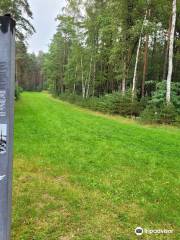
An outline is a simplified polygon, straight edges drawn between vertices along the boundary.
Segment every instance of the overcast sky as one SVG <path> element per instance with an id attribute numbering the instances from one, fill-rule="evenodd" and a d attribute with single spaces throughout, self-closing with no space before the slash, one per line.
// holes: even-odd
<path id="1" fill-rule="evenodd" d="M 41 50 L 45 52 L 48 50 L 48 46 L 53 36 L 56 31 L 57 22 L 55 20 L 56 17 L 61 10 L 64 5 L 65 7 L 65 0 L 29 0 L 29 3 L 31 7 L 33 14 L 34 18 L 32 22 L 36 30 L 36 32 L 33 36 L 29 38 L 29 52 L 33 52 L 37 53 Z"/>

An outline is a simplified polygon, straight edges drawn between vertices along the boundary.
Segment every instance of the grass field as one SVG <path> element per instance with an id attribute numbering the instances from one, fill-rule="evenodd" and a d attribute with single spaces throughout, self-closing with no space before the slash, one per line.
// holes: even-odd
<path id="1" fill-rule="evenodd" d="M 16 104 L 15 115 L 15 149 L 14 172 L 13 207 L 13 219 L 12 240 L 122 240 L 145 239 L 178 239 L 178 230 L 180 223 L 178 216 L 180 212 L 180 206 L 178 201 L 179 189 L 178 181 L 180 153 L 180 129 L 169 127 L 154 127 L 142 126 L 136 123 L 126 121 L 120 118 L 114 118 L 98 115 L 52 98 L 47 93 L 24 93 L 21 98 Z M 144 235 L 138 239 L 133 231 L 138 225 L 148 229 L 174 229 L 175 233 L 171 235 Z"/>

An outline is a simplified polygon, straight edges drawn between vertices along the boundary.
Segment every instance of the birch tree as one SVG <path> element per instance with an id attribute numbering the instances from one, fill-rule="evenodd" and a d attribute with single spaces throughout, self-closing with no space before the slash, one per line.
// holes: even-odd
<path id="1" fill-rule="evenodd" d="M 167 104 L 169 104 L 171 101 L 171 84 L 173 68 L 173 58 L 174 42 L 175 29 L 176 21 L 176 10 L 177 12 L 176 5 L 176 0 L 173 0 L 173 4 L 172 19 L 172 23 L 170 37 L 169 52 L 169 56 L 168 71 L 167 82 L 166 99 Z"/>
<path id="2" fill-rule="evenodd" d="M 171 29 L 172 21 L 172 16 L 170 16 L 169 22 L 169 26 L 167 34 L 167 43 L 165 45 L 165 58 L 163 72 L 163 79 L 164 81 L 167 77 L 167 73 L 168 59 L 169 50 L 170 38 Z"/>
<path id="3" fill-rule="evenodd" d="M 144 28 L 145 22 L 146 24 L 147 14 L 147 9 L 146 11 L 143 22 L 140 35 L 137 49 L 136 58 L 135 66 L 134 71 L 133 81 L 132 94 L 132 98 L 134 98 L 135 94 L 136 87 L 137 71 L 138 64 L 140 52 L 140 49 L 142 40 L 142 36 Z"/>
<path id="4" fill-rule="evenodd" d="M 108 94 L 113 94 L 120 91 L 122 95 L 129 97 L 129 90 L 131 93 L 131 99 L 135 99 L 136 89 L 138 93 L 136 101 L 140 101 L 140 97 L 147 96 L 150 101 L 157 88 L 156 85 L 162 81 L 163 70 L 168 73 L 168 64 L 170 40 L 172 20 L 172 1 L 163 0 L 153 1 L 143 0 L 139 1 L 129 0 L 111 0 L 107 1 L 101 0 L 68 0 L 65 9 L 57 18 L 58 24 L 58 30 L 61 37 L 57 42 L 55 35 L 50 46 L 49 51 L 45 58 L 45 71 L 48 75 L 49 90 L 53 84 L 60 84 L 60 80 L 63 79 L 64 92 L 80 95 L 84 98 L 97 97 Z M 177 16 L 176 40 L 174 50 L 174 63 L 173 70 L 174 82 L 178 82 L 180 74 L 179 67 L 179 43 L 180 37 L 179 26 L 179 19 Z M 179 4 L 177 1 L 177 15 L 179 14 Z M 162 61 L 167 55 L 167 64 Z M 165 41 L 169 47 L 165 46 Z M 141 47 L 143 52 L 141 57 Z M 56 92 L 57 95 L 62 92 Z"/>

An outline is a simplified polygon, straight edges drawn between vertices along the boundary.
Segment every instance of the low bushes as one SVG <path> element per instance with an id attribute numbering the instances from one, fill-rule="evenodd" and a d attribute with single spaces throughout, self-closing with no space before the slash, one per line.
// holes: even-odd
<path id="1" fill-rule="evenodd" d="M 172 104 L 168 105 L 161 103 L 156 104 L 156 101 L 149 101 L 145 98 L 139 102 L 136 98 L 133 102 L 130 92 L 123 95 L 120 93 L 116 92 L 114 93 L 99 97 L 91 97 L 87 99 L 83 99 L 81 96 L 73 94 L 64 94 L 60 95 L 60 99 L 80 106 L 86 108 L 96 111 L 112 114 L 116 114 L 127 117 L 139 117 L 140 121 L 145 123 L 172 124 L 179 122 L 180 124 L 180 118 L 178 114 L 177 108 Z"/>
<path id="2" fill-rule="evenodd" d="M 115 93 L 111 94 L 108 94 L 104 96 L 99 97 L 93 97 L 86 99 L 82 99 L 82 97 L 76 95 L 68 94 L 64 94 L 60 95 L 60 98 L 67 101 L 71 103 L 74 103 L 80 106 L 91 109 L 92 110 L 113 114 L 118 114 L 124 116 L 139 116 L 141 112 L 144 108 L 143 103 L 137 101 L 136 98 L 132 103 L 132 99 L 130 95 L 130 94 L 123 95 L 119 93 Z"/>
<path id="3" fill-rule="evenodd" d="M 163 124 L 161 123 L 169 124 L 179 123 L 180 106 L 180 84 L 172 82 L 171 97 L 171 99 L 172 103 L 168 105 L 166 103 L 166 81 L 161 81 L 156 84 L 156 91 L 154 91 L 151 100 L 148 101 L 147 106 L 144 111 L 140 114 L 142 122 L 153 123 L 158 123 Z"/>
<path id="4" fill-rule="evenodd" d="M 140 117 L 141 121 L 148 123 L 157 123 L 161 124 L 163 123 L 168 124 L 172 124 L 176 122 L 177 122 L 178 115 L 176 110 L 173 104 L 168 105 L 164 104 L 162 104 L 162 105 L 158 107 L 153 105 L 148 105 L 145 110 L 141 113 Z"/>
<path id="5" fill-rule="evenodd" d="M 15 85 L 15 100 L 19 100 L 20 96 L 20 95 L 23 91 L 23 89 L 17 85 Z"/>

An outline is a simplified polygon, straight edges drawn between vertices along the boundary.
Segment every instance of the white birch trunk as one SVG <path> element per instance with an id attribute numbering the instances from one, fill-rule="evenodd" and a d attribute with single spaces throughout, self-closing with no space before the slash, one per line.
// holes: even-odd
<path id="1" fill-rule="evenodd" d="M 93 84 L 92 89 L 93 87 L 92 91 L 92 95 L 94 98 L 95 92 L 95 85 L 96 71 L 96 62 L 94 59 L 93 73 L 93 82 L 92 86 Z"/>
<path id="2" fill-rule="evenodd" d="M 75 77 L 73 90 L 73 94 L 77 93 L 76 92 L 76 84 L 77 78 L 76 80 L 77 76 L 77 64 L 76 66 L 75 73 Z"/>
<path id="3" fill-rule="evenodd" d="M 93 58 L 91 56 L 90 64 L 89 77 L 87 85 L 86 94 L 86 98 L 90 97 L 89 96 L 89 91 L 91 79 L 92 65 Z"/>
<path id="4" fill-rule="evenodd" d="M 146 23 L 147 15 L 147 9 L 145 15 L 144 20 L 142 26 L 140 35 L 138 45 L 136 56 L 136 59 L 134 71 L 133 81 L 132 94 L 132 98 L 134 98 L 135 94 L 136 87 L 137 71 L 138 64 L 139 58 L 140 50 L 142 39 L 142 35 L 144 27 L 145 21 Z"/>
<path id="5" fill-rule="evenodd" d="M 172 22 L 170 37 L 169 52 L 169 58 L 168 71 L 167 82 L 166 99 L 167 104 L 169 104 L 171 100 L 171 84 L 173 68 L 173 56 L 174 40 L 175 31 L 176 19 L 176 10 L 177 12 L 176 5 L 176 0 L 173 0 L 173 5 Z"/>
<path id="6" fill-rule="evenodd" d="M 83 61 L 81 56 L 81 64 L 82 78 L 82 97 L 85 98 L 85 90 L 84 77 L 83 65 Z"/>
<path id="7" fill-rule="evenodd" d="M 126 87 L 126 67 L 127 69 L 126 62 L 126 58 L 124 61 L 124 74 L 122 82 L 122 95 L 125 95 Z"/>

